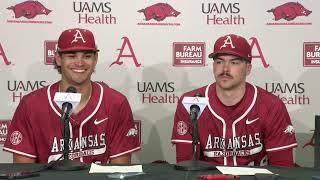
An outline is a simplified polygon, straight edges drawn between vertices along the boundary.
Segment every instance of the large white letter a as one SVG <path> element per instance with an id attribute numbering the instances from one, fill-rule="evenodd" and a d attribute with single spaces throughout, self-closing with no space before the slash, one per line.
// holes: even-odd
<path id="1" fill-rule="evenodd" d="M 73 42 L 77 42 L 79 38 L 80 39 L 81 39 L 83 43 L 87 43 L 86 42 L 83 37 L 80 31 L 78 30 L 76 30 L 76 32 L 74 36 L 74 38 L 71 43 L 72 45 Z"/>
<path id="2" fill-rule="evenodd" d="M 226 36 L 228 37 L 224 40 L 224 44 L 219 48 L 222 49 L 223 47 L 227 47 L 228 43 L 231 47 L 231 48 L 235 48 L 233 44 L 232 40 L 230 36 Z"/>

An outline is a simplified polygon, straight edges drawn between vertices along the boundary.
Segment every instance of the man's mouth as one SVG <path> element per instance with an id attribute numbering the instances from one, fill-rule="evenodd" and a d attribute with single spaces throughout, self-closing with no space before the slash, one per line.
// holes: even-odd
<path id="1" fill-rule="evenodd" d="M 85 69 L 72 69 L 73 72 L 82 73 L 86 71 Z"/>

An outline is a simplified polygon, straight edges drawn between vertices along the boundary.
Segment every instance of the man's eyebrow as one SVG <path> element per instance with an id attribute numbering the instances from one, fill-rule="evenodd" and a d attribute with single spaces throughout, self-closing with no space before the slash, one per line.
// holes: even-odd
<path id="1" fill-rule="evenodd" d="M 95 54 L 95 52 L 93 51 L 85 51 L 82 53 L 87 54 Z"/>
<path id="2" fill-rule="evenodd" d="M 244 59 L 240 57 L 235 57 L 237 58 L 230 59 L 231 61 L 235 60 L 239 60 L 244 61 Z"/>
<path id="3" fill-rule="evenodd" d="M 73 52 L 69 51 L 71 52 L 65 52 L 62 54 L 68 55 L 72 54 L 73 55 L 77 53 Z"/>
<path id="4" fill-rule="evenodd" d="M 240 57 L 236 57 L 231 59 L 230 60 L 230 61 L 239 60 L 244 61 L 244 59 Z M 216 58 L 214 59 L 216 60 L 225 60 L 225 59 L 218 57 Z"/>
<path id="5" fill-rule="evenodd" d="M 218 57 L 213 60 L 225 60 L 222 58 Z"/>

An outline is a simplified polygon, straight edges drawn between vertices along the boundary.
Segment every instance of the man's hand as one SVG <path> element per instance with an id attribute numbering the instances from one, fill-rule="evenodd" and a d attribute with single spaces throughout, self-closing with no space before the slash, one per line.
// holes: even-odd
<path id="1" fill-rule="evenodd" d="M 35 163 L 35 159 L 23 156 L 17 154 L 13 154 L 13 163 Z"/>

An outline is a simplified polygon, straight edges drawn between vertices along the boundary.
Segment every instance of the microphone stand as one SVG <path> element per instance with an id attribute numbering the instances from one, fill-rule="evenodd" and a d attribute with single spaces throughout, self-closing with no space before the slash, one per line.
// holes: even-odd
<path id="1" fill-rule="evenodd" d="M 64 130 L 64 145 L 63 156 L 63 160 L 57 160 L 53 162 L 52 161 L 51 168 L 55 170 L 68 171 L 78 170 L 87 169 L 86 164 L 83 163 L 79 161 L 74 161 L 69 159 L 69 142 L 70 138 L 69 119 L 69 114 L 72 108 L 72 106 L 71 104 L 66 102 L 61 106 L 66 108 L 62 108 L 62 113 L 61 120 L 63 124 Z"/>
<path id="2" fill-rule="evenodd" d="M 200 108 L 198 105 L 192 104 L 190 108 L 190 115 L 192 123 L 192 145 L 193 151 L 192 156 L 192 160 L 184 161 L 178 163 L 173 167 L 177 170 L 192 171 L 205 170 L 209 170 L 216 169 L 216 167 L 215 166 L 204 161 L 201 161 L 197 159 L 197 150 L 198 138 L 198 134 L 197 117 L 200 110 Z"/>

